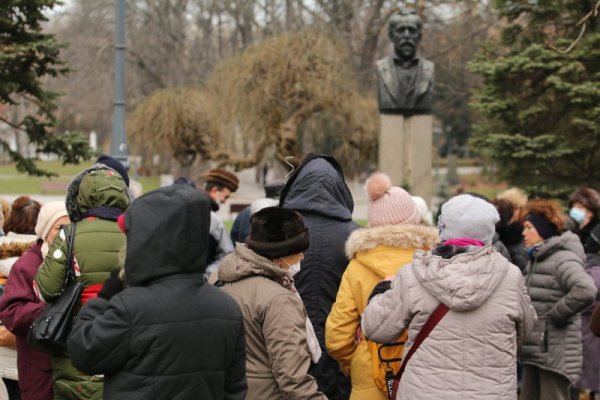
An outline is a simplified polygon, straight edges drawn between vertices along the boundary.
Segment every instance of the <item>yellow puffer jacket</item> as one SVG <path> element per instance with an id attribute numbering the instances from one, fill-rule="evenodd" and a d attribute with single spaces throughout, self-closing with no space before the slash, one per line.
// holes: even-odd
<path id="1" fill-rule="evenodd" d="M 351 376 L 352 384 L 351 400 L 387 400 L 385 392 L 377 387 L 373 375 L 373 361 L 368 343 L 358 330 L 361 316 L 367 304 L 369 296 L 376 284 L 389 275 L 393 275 L 403 266 L 411 262 L 415 250 L 420 249 L 427 250 L 433 248 L 440 240 L 436 229 L 420 225 L 406 225 L 390 225 L 360 229 L 353 232 L 346 242 L 346 254 L 351 261 L 344 273 L 336 299 L 326 323 L 326 345 L 328 353 L 338 361 L 343 371 Z M 395 348 L 394 352 L 401 354 L 402 348 Z"/>

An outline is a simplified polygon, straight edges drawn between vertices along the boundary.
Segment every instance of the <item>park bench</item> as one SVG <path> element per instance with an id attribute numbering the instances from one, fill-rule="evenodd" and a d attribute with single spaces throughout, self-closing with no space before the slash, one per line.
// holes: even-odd
<path id="1" fill-rule="evenodd" d="M 41 186 L 41 190 L 42 194 L 47 194 L 60 192 L 62 194 L 66 193 L 67 187 L 68 187 L 68 183 L 67 182 L 59 181 L 47 180 L 49 181 L 42 181 Z"/>

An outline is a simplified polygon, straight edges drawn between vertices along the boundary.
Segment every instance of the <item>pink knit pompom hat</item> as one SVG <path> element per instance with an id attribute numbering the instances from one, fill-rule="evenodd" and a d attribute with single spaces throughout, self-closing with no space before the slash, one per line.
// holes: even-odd
<path id="1" fill-rule="evenodd" d="M 386 174 L 378 172 L 371 175 L 365 184 L 365 189 L 369 197 L 368 210 L 368 222 L 370 227 L 392 224 L 418 224 L 421 218 L 418 210 L 410 194 L 402 188 L 393 186 L 390 178 Z"/>

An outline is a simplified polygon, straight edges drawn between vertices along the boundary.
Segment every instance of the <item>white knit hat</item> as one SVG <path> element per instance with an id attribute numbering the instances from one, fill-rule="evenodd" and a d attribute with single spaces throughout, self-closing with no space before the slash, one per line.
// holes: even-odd
<path id="1" fill-rule="evenodd" d="M 418 224 L 421 218 L 415 203 L 408 192 L 401 188 L 392 186 L 391 179 L 385 173 L 374 173 L 367 181 L 365 188 L 369 197 L 368 210 L 368 222 L 370 227 L 392 224 Z"/>
<path id="2" fill-rule="evenodd" d="M 433 218 L 432 213 L 428 208 L 426 201 L 422 197 L 416 196 L 412 196 L 412 198 L 416 205 L 418 210 L 421 217 L 421 221 L 425 221 L 426 225 L 432 226 L 433 224 Z"/>
<path id="3" fill-rule="evenodd" d="M 53 201 L 45 204 L 40 210 L 35 230 L 36 235 L 44 241 L 55 222 L 60 218 L 68 215 L 64 201 Z"/>
<path id="4" fill-rule="evenodd" d="M 487 244 L 492 243 L 495 230 L 495 224 L 500 220 L 499 215 L 495 207 L 487 201 L 467 194 L 463 194 L 452 198 L 443 204 L 438 222 L 438 227 L 442 241 L 450 239 L 465 238 L 477 239 Z"/>

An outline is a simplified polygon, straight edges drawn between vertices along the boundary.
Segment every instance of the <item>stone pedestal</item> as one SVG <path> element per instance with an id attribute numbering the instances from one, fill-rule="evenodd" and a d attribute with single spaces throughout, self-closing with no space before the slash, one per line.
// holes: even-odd
<path id="1" fill-rule="evenodd" d="M 380 114 L 379 162 L 378 169 L 389 175 L 395 187 L 408 185 L 410 194 L 423 197 L 430 205 L 433 192 L 433 186 L 431 173 L 432 169 L 432 115 L 419 115 L 408 117 L 397 115 Z"/>

